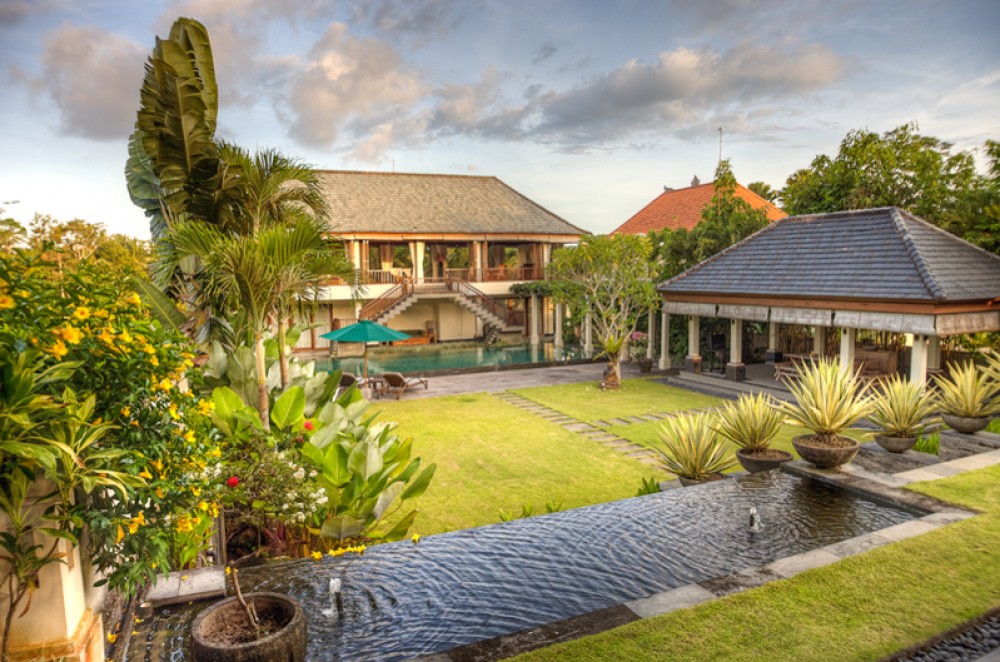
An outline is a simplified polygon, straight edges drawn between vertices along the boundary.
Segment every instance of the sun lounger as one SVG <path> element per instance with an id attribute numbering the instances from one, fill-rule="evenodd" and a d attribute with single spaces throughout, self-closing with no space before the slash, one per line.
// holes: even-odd
<path id="1" fill-rule="evenodd" d="M 390 372 L 380 375 L 384 383 L 383 391 L 390 393 L 395 393 L 398 401 L 407 389 L 422 384 L 426 390 L 429 386 L 428 380 L 417 377 L 408 379 L 398 372 Z"/>

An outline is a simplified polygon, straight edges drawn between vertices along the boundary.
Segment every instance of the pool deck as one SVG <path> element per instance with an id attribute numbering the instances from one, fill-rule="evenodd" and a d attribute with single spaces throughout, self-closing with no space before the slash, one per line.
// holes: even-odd
<path id="1" fill-rule="evenodd" d="M 588 364 L 545 366 L 521 369 L 510 369 L 482 372 L 427 377 L 429 384 L 427 390 L 419 386 L 408 389 L 402 397 L 406 400 L 481 392 L 497 393 L 510 389 L 593 381 L 600 381 L 606 364 L 603 360 Z M 622 366 L 626 377 L 635 376 L 630 373 Z"/>

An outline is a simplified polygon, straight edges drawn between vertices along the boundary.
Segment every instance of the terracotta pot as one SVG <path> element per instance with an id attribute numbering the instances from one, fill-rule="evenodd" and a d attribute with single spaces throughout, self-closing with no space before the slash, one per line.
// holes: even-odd
<path id="1" fill-rule="evenodd" d="M 260 592 L 244 594 L 246 601 L 253 600 L 255 609 L 261 618 L 267 618 L 264 614 L 269 614 L 284 625 L 281 629 L 260 639 L 244 643 L 228 643 L 212 639 L 212 633 L 224 629 L 227 622 L 246 618 L 242 607 L 234 596 L 210 605 L 197 616 L 191 627 L 191 647 L 192 659 L 196 662 L 304 662 L 306 658 L 306 640 L 307 622 L 302 607 L 294 598 L 280 593 Z"/>
<path id="2" fill-rule="evenodd" d="M 677 477 L 681 485 L 685 487 L 693 486 L 716 481 L 724 479 L 724 475 L 720 473 L 710 474 L 708 478 L 699 480 L 680 476 Z"/>
<path id="3" fill-rule="evenodd" d="M 918 437 L 898 437 L 883 435 L 875 435 L 874 439 L 879 446 L 892 453 L 901 453 L 910 450 L 916 443 Z"/>
<path id="4" fill-rule="evenodd" d="M 757 473 L 774 469 L 779 468 L 782 463 L 792 460 L 794 456 L 790 452 L 773 449 L 768 449 L 769 455 L 776 455 L 780 454 L 781 457 L 763 457 L 741 448 L 736 451 L 736 457 L 745 470 L 751 473 Z"/>
<path id="5" fill-rule="evenodd" d="M 989 423 L 991 417 L 968 417 L 956 416 L 949 414 L 942 414 L 942 418 L 949 427 L 958 432 L 966 434 L 973 434 L 985 428 Z"/>
<path id="6" fill-rule="evenodd" d="M 792 443 L 796 451 L 802 459 L 822 469 L 831 468 L 849 463 L 857 454 L 860 448 L 860 443 L 847 437 L 835 437 L 843 445 L 832 445 L 817 441 L 817 435 L 801 435 L 793 438 Z"/>

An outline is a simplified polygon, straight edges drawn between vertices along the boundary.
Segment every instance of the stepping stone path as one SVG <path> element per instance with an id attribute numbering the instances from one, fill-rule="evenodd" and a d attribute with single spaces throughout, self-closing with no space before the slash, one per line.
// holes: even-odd
<path id="1" fill-rule="evenodd" d="M 649 466 L 660 466 L 653 451 L 615 435 L 606 428 L 612 425 L 627 425 L 657 421 L 665 418 L 669 414 L 652 414 L 640 417 L 629 417 L 622 419 L 613 419 L 609 422 L 597 421 L 592 424 L 569 416 L 510 391 L 496 393 L 497 397 L 518 408 L 561 426 L 566 429 Z"/>

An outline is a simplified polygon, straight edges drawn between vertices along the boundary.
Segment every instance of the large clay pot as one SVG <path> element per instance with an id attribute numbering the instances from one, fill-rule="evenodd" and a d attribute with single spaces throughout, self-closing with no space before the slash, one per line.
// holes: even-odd
<path id="1" fill-rule="evenodd" d="M 949 414 L 942 414 L 943 421 L 951 428 L 958 432 L 968 434 L 973 434 L 983 429 L 989 424 L 990 417 L 966 417 L 956 416 Z"/>
<path id="2" fill-rule="evenodd" d="M 830 444 L 819 441 L 817 435 L 801 435 L 793 438 L 793 446 L 801 458 L 821 469 L 832 468 L 848 463 L 854 459 L 860 448 L 860 443 L 855 440 L 845 437 L 835 437 L 836 444 Z"/>
<path id="3" fill-rule="evenodd" d="M 757 473 L 772 470 L 780 467 L 782 463 L 792 460 L 794 456 L 790 452 L 773 449 L 767 449 L 767 456 L 762 456 L 741 448 L 736 451 L 736 457 L 745 470 L 751 473 Z"/>
<path id="4" fill-rule="evenodd" d="M 892 453 L 901 453 L 910 450 L 916 443 L 918 437 L 898 437 L 883 435 L 875 435 L 874 439 L 879 446 Z"/>
<path id="5" fill-rule="evenodd" d="M 716 481 L 724 479 L 724 475 L 720 473 L 710 474 L 709 478 L 703 479 L 693 479 L 682 476 L 678 476 L 678 479 L 681 485 L 685 487 L 693 486 Z"/>
<path id="6" fill-rule="evenodd" d="M 199 614 L 193 622 L 191 630 L 191 647 L 192 657 L 195 662 L 302 662 L 306 661 L 307 621 L 301 606 L 294 598 L 280 593 L 261 592 L 245 594 L 246 601 L 253 600 L 256 612 L 263 619 L 269 614 L 286 625 L 279 630 L 258 640 L 237 644 L 221 642 L 213 639 L 212 635 L 225 627 L 226 623 L 239 619 L 246 619 L 242 606 L 234 596 L 215 603 Z"/>

